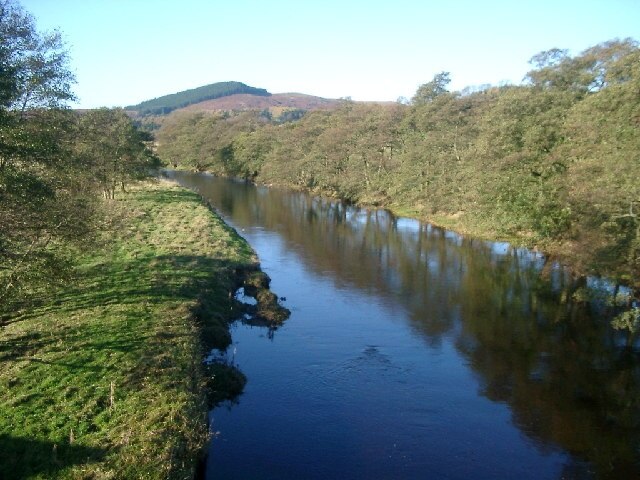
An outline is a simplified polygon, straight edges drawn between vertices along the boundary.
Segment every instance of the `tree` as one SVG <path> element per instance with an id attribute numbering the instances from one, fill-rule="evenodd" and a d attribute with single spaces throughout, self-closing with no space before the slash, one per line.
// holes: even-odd
<path id="1" fill-rule="evenodd" d="M 63 177 L 56 174 L 56 169 L 64 163 L 64 146 L 69 125 L 69 112 L 36 110 L 35 107 L 58 107 L 71 98 L 70 87 L 73 78 L 66 65 L 67 59 L 59 34 L 38 34 L 32 17 L 13 0 L 0 0 L 0 301 L 4 301 L 10 294 L 35 281 L 50 276 L 51 272 L 61 272 L 61 258 L 53 254 L 49 247 L 58 239 L 72 236 L 83 223 L 84 214 L 64 205 L 71 190 Z"/>
<path id="2" fill-rule="evenodd" d="M 562 157 L 571 160 L 565 181 L 571 193 L 572 209 L 580 214 L 582 221 L 577 237 L 580 245 L 589 254 L 590 266 L 595 270 L 605 270 L 616 273 L 616 277 L 640 289 L 640 222 L 637 215 L 640 202 L 640 163 L 637 158 L 640 147 L 640 130 L 637 123 L 640 115 L 640 49 L 636 49 L 607 64 L 606 84 L 602 89 L 589 95 L 571 109 L 564 123 L 564 136 L 571 139 L 559 152 Z"/>
<path id="3" fill-rule="evenodd" d="M 527 73 L 525 79 L 535 87 L 548 89 L 553 88 L 564 90 L 573 90 L 582 93 L 588 92 L 588 87 L 592 80 L 589 74 L 588 75 L 586 62 L 582 59 L 572 58 L 566 49 L 559 49 L 555 48 L 535 54 L 528 62 L 536 68 Z"/>
<path id="4" fill-rule="evenodd" d="M 217 119 L 215 113 L 174 114 L 166 119 L 158 133 L 160 156 L 221 174 L 245 176 L 259 182 L 304 188 L 351 201 L 386 205 L 488 237 L 516 240 L 568 258 L 577 272 L 605 274 L 640 289 L 640 170 L 640 128 L 640 53 L 637 42 L 628 39 L 601 43 L 572 58 L 567 50 L 552 49 L 532 57 L 528 85 L 472 88 L 460 94 L 448 92 L 449 74 L 443 71 L 418 89 L 410 107 L 368 106 L 344 100 L 340 108 L 324 111 L 311 111 L 295 123 L 276 125 L 256 120 L 257 112 L 229 113 L 226 119 Z"/>
<path id="5" fill-rule="evenodd" d="M 145 147 L 146 136 L 135 128 L 123 110 L 100 109 L 81 116 L 64 107 L 65 103 L 74 98 L 70 88 L 74 78 L 68 67 L 68 56 L 58 32 L 41 34 L 36 30 L 34 19 L 13 0 L 0 0 L 0 308 L 10 308 L 9 300 L 26 299 L 29 293 L 62 279 L 72 266 L 71 250 L 89 246 L 95 230 L 94 220 L 102 213 L 96 192 L 99 188 L 106 198 L 114 198 L 116 187 L 124 188 L 127 181 L 146 175 L 149 167 L 157 166 L 157 160 Z"/>
<path id="6" fill-rule="evenodd" d="M 0 71 L 1 77 L 0 84 L 2 105 L 10 109 L 24 111 L 31 108 L 51 108 L 58 107 L 75 98 L 71 90 L 75 78 L 68 67 L 69 60 L 67 50 L 58 31 L 42 33 L 37 32 L 33 17 L 27 13 L 13 0 L 0 0 L 0 7 Z"/>
<path id="7" fill-rule="evenodd" d="M 109 199 L 114 199 L 117 186 L 124 190 L 126 183 L 147 176 L 150 169 L 159 166 L 159 161 L 145 146 L 145 134 L 136 129 L 132 121 L 122 109 L 111 109 L 104 108 L 88 112 L 81 117 L 77 150 L 82 162 L 100 187 L 104 198 Z"/>
<path id="8" fill-rule="evenodd" d="M 73 98 L 70 87 L 73 77 L 67 66 L 68 59 L 58 33 L 42 34 L 36 30 L 33 18 L 12 0 L 0 0 L 0 304 L 7 306 L 7 299 L 26 289 L 32 288 L 39 283 L 50 283 L 65 272 L 66 258 L 55 245 L 85 237 L 93 215 L 92 203 L 78 183 L 77 169 L 69 149 L 73 136 L 76 115 L 62 108 L 65 102 Z"/>
<path id="9" fill-rule="evenodd" d="M 419 87 L 411 102 L 415 105 L 422 105 L 431 102 L 436 98 L 441 95 L 448 92 L 447 88 L 450 82 L 450 73 L 444 71 L 435 75 L 431 81 L 424 84 Z"/>
<path id="10" fill-rule="evenodd" d="M 611 69 L 622 59 L 638 49 L 638 42 L 628 38 L 624 40 L 613 40 L 601 43 L 582 52 L 579 56 L 571 57 L 567 51 L 556 48 L 536 54 L 528 61 L 536 68 L 528 73 L 525 78 L 534 86 L 547 89 L 552 88 L 573 91 L 579 94 L 584 94 L 598 91 L 603 88 L 610 82 L 620 80 L 619 72 L 612 72 Z"/>

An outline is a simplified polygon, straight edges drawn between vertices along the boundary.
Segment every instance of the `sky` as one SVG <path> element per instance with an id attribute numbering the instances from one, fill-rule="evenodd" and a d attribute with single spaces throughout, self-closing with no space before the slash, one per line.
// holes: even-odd
<path id="1" fill-rule="evenodd" d="M 82 108 L 125 106 L 168 94 L 221 81 L 239 81 L 274 93 L 297 92 L 331 98 L 349 97 L 359 101 L 396 101 L 400 96 L 411 98 L 419 86 L 443 70 L 451 73 L 451 91 L 484 84 L 520 83 L 530 67 L 528 60 L 537 53 L 553 48 L 567 48 L 573 56 L 603 41 L 630 37 L 640 42 L 640 0 L 321 0 L 222 0 L 17 0 L 35 17 L 38 31 L 60 30 L 66 40 L 77 82 L 74 90 L 80 101 L 71 106 Z"/>

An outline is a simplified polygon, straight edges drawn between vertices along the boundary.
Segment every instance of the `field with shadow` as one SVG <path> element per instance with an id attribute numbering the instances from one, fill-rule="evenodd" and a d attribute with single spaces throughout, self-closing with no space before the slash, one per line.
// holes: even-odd
<path id="1" fill-rule="evenodd" d="M 79 260 L 78 275 L 64 288 L 43 293 L 30 307 L 18 312 L 3 312 L 0 328 L 0 478 L 193 478 L 197 459 L 208 435 L 206 423 L 207 401 L 205 391 L 224 391 L 225 385 L 211 385 L 211 374 L 201 360 L 210 347 L 225 348 L 230 342 L 228 323 L 239 311 L 232 293 L 237 284 L 239 272 L 255 268 L 256 260 L 250 246 L 206 207 L 196 194 L 164 182 L 141 184 L 108 204 L 110 223 L 104 227 L 102 246 Z"/>

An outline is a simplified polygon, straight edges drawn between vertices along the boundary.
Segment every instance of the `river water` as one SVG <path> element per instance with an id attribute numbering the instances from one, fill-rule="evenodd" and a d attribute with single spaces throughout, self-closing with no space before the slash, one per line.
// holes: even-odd
<path id="1" fill-rule="evenodd" d="M 565 301 L 574 286 L 561 267 L 545 265 L 543 257 L 525 250 L 468 238 L 411 219 L 397 218 L 384 211 L 360 209 L 299 193 L 261 187 L 201 174 L 168 171 L 169 176 L 200 193 L 257 251 L 264 271 L 272 278 L 272 289 L 293 314 L 276 332 L 236 322 L 232 327 L 233 344 L 225 356 L 245 373 L 249 381 L 238 401 L 215 408 L 210 414 L 213 434 L 206 471 L 207 479 L 525 479 L 640 478 L 640 359 L 637 349 L 628 348 L 624 334 L 614 331 L 595 306 L 583 307 Z"/>

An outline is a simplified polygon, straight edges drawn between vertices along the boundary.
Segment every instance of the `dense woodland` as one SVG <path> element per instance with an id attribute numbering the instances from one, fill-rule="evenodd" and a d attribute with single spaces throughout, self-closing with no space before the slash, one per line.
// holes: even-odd
<path id="1" fill-rule="evenodd" d="M 307 112 L 299 121 L 284 123 L 271 121 L 263 112 L 175 112 L 165 119 L 157 137 L 157 152 L 166 163 L 183 168 L 212 171 L 217 174 L 243 177 L 261 183 L 296 187 L 358 203 L 384 207 L 488 238 L 501 238 L 536 247 L 572 265 L 577 273 L 604 274 L 626 285 L 640 287 L 640 95 L 640 50 L 636 41 L 629 39 L 607 41 L 572 57 L 566 50 L 552 49 L 531 58 L 532 69 L 522 84 L 448 91 L 449 74 L 444 71 L 419 88 L 411 101 L 390 105 L 357 103 L 346 99 L 336 110 Z"/>
<path id="2" fill-rule="evenodd" d="M 66 102 L 73 100 L 72 86 L 74 79 L 70 72 L 66 50 L 58 32 L 42 33 L 37 31 L 34 19 L 12 0 L 0 0 L 0 312 L 10 312 L 14 301 L 23 301 L 39 288 L 64 281 L 72 271 L 74 254 L 91 246 L 91 241 L 107 220 L 105 199 L 111 199 L 132 180 L 145 176 L 158 162 L 146 147 L 149 137 L 136 129 L 122 109 L 101 109 L 79 114 L 65 107 Z"/>
<path id="3" fill-rule="evenodd" d="M 127 110 L 131 110 L 136 112 L 140 115 L 157 115 L 167 114 L 174 110 L 204 101 L 236 94 L 248 94 L 262 96 L 270 96 L 271 94 L 265 89 L 251 87 L 241 82 L 232 81 L 230 82 L 220 82 L 172 94 L 141 102 L 140 104 L 126 107 Z"/>

